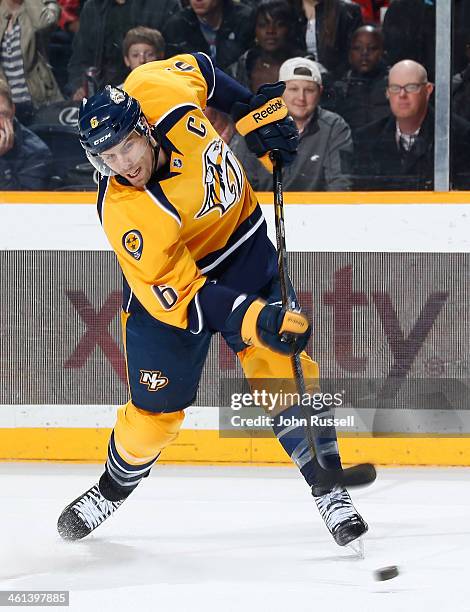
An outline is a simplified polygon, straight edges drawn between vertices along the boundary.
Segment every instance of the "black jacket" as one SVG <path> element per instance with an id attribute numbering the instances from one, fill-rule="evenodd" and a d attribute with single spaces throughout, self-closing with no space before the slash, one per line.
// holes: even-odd
<path id="1" fill-rule="evenodd" d="M 435 61 L 435 6 L 423 0 L 393 0 L 390 5 L 385 15 L 383 26 L 386 59 L 390 66 L 404 59 L 412 59 L 424 65 L 429 74 L 429 78 L 433 80 Z"/>
<path id="2" fill-rule="evenodd" d="M 453 76 L 452 83 L 452 108 L 453 112 L 470 122 L 470 64 L 461 72 Z"/>
<path id="3" fill-rule="evenodd" d="M 101 87 L 108 83 L 115 85 L 121 84 L 129 72 L 124 63 L 122 51 L 122 41 L 128 30 L 139 25 L 161 30 L 167 19 L 179 9 L 178 0 L 128 0 L 122 7 L 113 0 L 87 0 L 80 14 L 80 29 L 74 37 L 72 54 L 68 67 L 70 92 L 74 91 L 83 84 L 84 72 L 89 66 L 99 67 L 98 86 Z"/>
<path id="4" fill-rule="evenodd" d="M 14 119 L 14 147 L 0 158 L 0 190 L 43 190 L 48 188 L 52 157 L 49 148 L 39 137 L 21 124 L 18 120 Z"/>
<path id="5" fill-rule="evenodd" d="M 430 107 L 416 141 L 408 153 L 398 147 L 396 140 L 396 118 L 392 115 L 365 126 L 356 132 L 354 138 L 355 185 L 357 190 L 432 190 L 434 185 L 434 112 Z M 470 133 L 470 123 L 452 114 L 451 129 L 451 182 L 454 188 L 467 189 L 469 185 Z"/>
<path id="6" fill-rule="evenodd" d="M 253 45 L 254 37 L 254 22 L 252 9 L 244 4 L 235 4 L 230 0 L 226 0 L 224 4 L 223 21 L 217 33 L 216 44 L 216 58 L 212 58 L 220 69 L 224 69 L 237 61 L 244 51 Z M 174 15 L 167 23 L 163 31 L 166 44 L 167 57 L 180 53 L 200 51 L 210 55 L 210 49 L 200 27 L 200 22 L 192 9 L 187 7 Z"/>
<path id="7" fill-rule="evenodd" d="M 322 46 L 320 43 L 323 26 L 324 12 L 323 2 L 317 5 L 316 10 L 316 33 L 318 44 L 318 57 L 314 59 L 323 65 L 326 69 L 337 77 L 343 74 L 348 68 L 348 54 L 351 37 L 354 31 L 363 24 L 362 13 L 359 5 L 348 0 L 339 0 L 339 9 L 337 14 L 336 29 L 336 43 L 334 48 Z M 307 19 L 303 13 L 297 17 L 296 36 L 296 45 L 303 49 L 306 54 L 306 35 Z"/>
<path id="8" fill-rule="evenodd" d="M 434 80 L 435 66 L 435 51 L 436 29 L 435 6 L 437 0 L 393 0 L 385 14 L 383 29 L 387 59 L 390 65 L 404 59 L 413 59 L 426 67 L 430 80 Z M 470 20 L 470 2 L 466 0 L 453 0 L 452 27 L 453 32 L 452 55 L 452 73 L 463 71 L 467 63 L 465 51 L 465 44 L 469 42 Z"/>
<path id="9" fill-rule="evenodd" d="M 350 70 L 340 79 L 333 82 L 325 92 L 321 102 L 322 106 L 342 116 L 349 125 L 353 132 L 367 124 L 389 115 L 390 107 L 386 95 L 386 89 L 388 81 L 388 67 L 382 64 L 372 73 L 362 75 Z"/>

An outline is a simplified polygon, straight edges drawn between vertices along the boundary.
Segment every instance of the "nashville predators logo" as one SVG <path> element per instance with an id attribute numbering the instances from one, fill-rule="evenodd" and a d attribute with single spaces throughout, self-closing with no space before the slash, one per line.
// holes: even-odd
<path id="1" fill-rule="evenodd" d="M 148 391 L 155 392 L 161 389 L 167 385 L 169 381 L 167 377 L 162 375 L 161 371 L 140 370 L 141 375 L 140 379 L 140 383 L 147 385 Z"/>
<path id="2" fill-rule="evenodd" d="M 240 200 L 243 188 L 244 178 L 243 172 L 235 156 L 225 142 L 219 139 L 211 142 L 205 150 L 203 154 L 204 180 L 204 203 L 195 218 L 199 218 L 213 210 L 218 210 L 221 216 L 233 205 Z"/>
<path id="3" fill-rule="evenodd" d="M 123 235 L 122 242 L 123 246 L 128 253 L 130 253 L 137 261 L 141 258 L 143 247 L 143 239 L 141 233 L 137 230 L 132 230 Z"/>
<path id="4" fill-rule="evenodd" d="M 99 122 L 96 116 L 91 118 L 90 123 L 91 128 L 96 128 L 99 124 Z"/>

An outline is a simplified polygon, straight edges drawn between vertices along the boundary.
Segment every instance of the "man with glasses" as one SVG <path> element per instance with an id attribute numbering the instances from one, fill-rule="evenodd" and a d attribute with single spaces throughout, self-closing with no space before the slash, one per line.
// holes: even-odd
<path id="1" fill-rule="evenodd" d="M 430 101 L 434 87 L 428 80 L 425 68 L 420 64 L 412 60 L 403 60 L 394 65 L 390 71 L 386 93 L 390 107 L 390 113 L 387 117 L 362 127 L 354 136 L 356 185 L 357 189 L 384 190 L 432 190 L 434 186 L 434 128 L 435 116 Z M 451 165 L 453 173 L 453 187 L 466 188 L 468 179 L 466 165 L 470 150 L 470 123 L 453 116 L 451 126 Z"/>

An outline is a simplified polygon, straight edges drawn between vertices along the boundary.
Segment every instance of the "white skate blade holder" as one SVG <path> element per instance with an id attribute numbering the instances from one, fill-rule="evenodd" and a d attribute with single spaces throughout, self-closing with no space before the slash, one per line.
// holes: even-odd
<path id="1" fill-rule="evenodd" d="M 362 537 L 360 537 L 348 544 L 348 547 L 354 552 L 358 559 L 363 560 L 365 559 L 365 553 L 364 542 Z"/>

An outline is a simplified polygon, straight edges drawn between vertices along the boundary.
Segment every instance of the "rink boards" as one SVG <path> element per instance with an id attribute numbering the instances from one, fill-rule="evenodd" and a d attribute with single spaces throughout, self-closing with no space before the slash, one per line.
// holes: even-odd
<path id="1" fill-rule="evenodd" d="M 406 368 L 408 378 L 429 379 L 436 388 L 415 406 L 405 397 L 398 406 L 385 404 L 379 418 L 373 414 L 376 434 L 371 437 L 369 424 L 342 432 L 340 441 L 344 462 L 371 461 L 384 464 L 470 465 L 469 423 L 465 381 L 468 377 L 470 304 L 467 297 L 470 262 L 470 195 L 429 193 L 323 194 L 286 194 L 287 247 L 291 253 L 291 272 L 305 309 L 314 313 L 315 345 L 310 348 L 327 376 L 388 381 L 394 368 Z M 116 407 L 126 396 L 118 325 L 119 285 L 114 259 L 97 219 L 93 194 L 4 193 L 0 206 L 2 275 L 0 282 L 2 299 L 0 421 L 0 459 L 34 459 L 100 461 L 105 457 L 106 446 Z M 220 416 L 211 381 L 237 375 L 237 365 L 220 344 L 214 343 L 201 389 L 199 405 L 189 409 L 179 440 L 165 452 L 164 461 L 288 463 L 277 442 L 269 438 L 220 436 Z M 271 234 L 275 238 L 269 194 L 259 194 Z M 440 380 L 458 380 L 458 389 L 441 384 Z M 337 304 L 343 298 L 347 308 Z"/>

